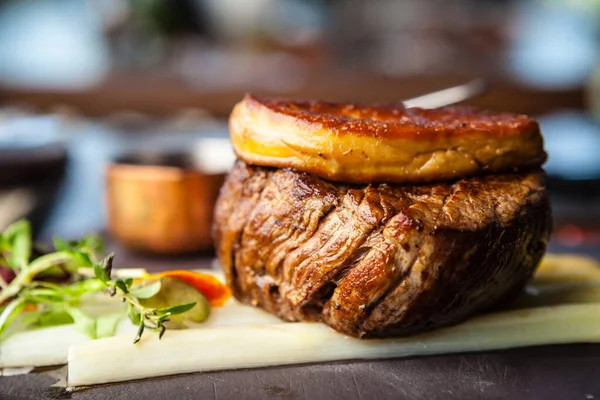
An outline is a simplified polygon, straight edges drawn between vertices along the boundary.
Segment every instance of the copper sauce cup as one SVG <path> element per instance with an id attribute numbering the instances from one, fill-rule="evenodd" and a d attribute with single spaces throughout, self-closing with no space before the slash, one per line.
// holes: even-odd
<path id="1" fill-rule="evenodd" d="M 214 206 L 221 186 L 225 177 L 225 172 L 217 173 L 204 172 L 196 167 L 189 156 L 184 154 L 169 154 L 167 155 L 133 155 L 121 157 L 108 165 L 107 172 L 107 185 L 108 227 L 110 234 L 129 249 L 153 253 L 174 254 L 208 250 L 212 249 L 211 230 Z"/>

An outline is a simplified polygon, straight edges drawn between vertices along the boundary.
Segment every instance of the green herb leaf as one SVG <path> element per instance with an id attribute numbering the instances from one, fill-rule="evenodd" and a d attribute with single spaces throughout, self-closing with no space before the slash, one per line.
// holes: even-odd
<path id="1" fill-rule="evenodd" d="M 132 286 L 134 281 L 133 278 L 127 278 L 125 281 L 125 283 L 128 289 Z"/>
<path id="2" fill-rule="evenodd" d="M 132 303 L 128 303 L 127 306 L 127 313 L 129 318 L 134 325 L 138 325 L 140 323 L 141 319 L 141 315 L 136 309 L 133 305 Z"/>
<path id="3" fill-rule="evenodd" d="M 31 301 L 37 303 L 44 303 L 59 302 L 63 301 L 63 297 L 60 292 L 51 289 L 41 288 L 36 289 L 31 289 L 26 292 L 26 297 Z"/>
<path id="4" fill-rule="evenodd" d="M 63 266 L 52 266 L 36 276 L 41 279 L 53 279 L 58 280 L 65 279 L 65 280 L 70 277 L 70 272 L 66 270 Z"/>
<path id="5" fill-rule="evenodd" d="M 10 245 L 8 238 L 5 234 L 4 231 L 1 235 L 0 233 L 0 252 L 4 252 L 10 249 L 11 246 Z"/>
<path id="6" fill-rule="evenodd" d="M 115 282 L 115 286 L 119 289 L 124 293 L 127 294 L 129 291 L 127 286 L 125 282 L 124 281 L 119 279 Z"/>
<path id="7" fill-rule="evenodd" d="M 143 320 L 141 320 L 139 324 L 139 327 L 135 338 L 134 339 L 133 343 L 135 344 L 139 342 L 144 331 L 145 327 Z"/>
<path id="8" fill-rule="evenodd" d="M 84 246 L 81 245 L 81 242 L 72 241 L 68 242 L 58 237 L 53 237 L 53 243 L 56 251 L 61 251 L 70 253 L 76 263 L 75 267 L 92 267 L 93 263 L 91 259 L 93 255 L 92 251 Z"/>
<path id="9" fill-rule="evenodd" d="M 1 338 L 12 322 L 16 319 L 23 309 L 25 305 L 25 299 L 21 298 L 17 298 L 9 303 L 3 310 L 0 316 L 0 336 Z"/>
<path id="10" fill-rule="evenodd" d="M 97 318 L 96 327 L 96 337 L 98 338 L 113 337 L 119 322 L 123 317 L 123 313 L 112 313 L 114 314 L 103 315 Z"/>
<path id="11" fill-rule="evenodd" d="M 71 251 L 71 253 L 75 262 L 76 263 L 75 268 L 76 269 L 80 267 L 92 267 L 94 264 L 91 259 L 90 255 L 87 254 L 83 252 L 77 251 Z"/>
<path id="12" fill-rule="evenodd" d="M 114 256 L 114 252 L 108 255 L 101 261 L 101 265 L 110 273 L 112 271 L 112 267 Z"/>
<path id="13" fill-rule="evenodd" d="M 39 312 L 38 320 L 36 321 L 36 325 L 40 327 L 48 327 L 69 324 L 74 322 L 73 317 L 65 310 L 60 309 L 58 310 L 54 310 Z M 26 316 L 31 313 L 25 313 L 22 318 Z"/>
<path id="14" fill-rule="evenodd" d="M 33 312 L 28 312 L 22 313 L 22 314 L 19 319 L 20 327 L 18 328 L 23 329 L 29 327 L 33 325 L 37 325 L 40 319 L 42 312 L 38 311 L 31 311 Z"/>
<path id="15" fill-rule="evenodd" d="M 69 243 L 58 237 L 54 237 L 53 240 L 53 244 L 56 251 L 69 251 L 72 249 Z"/>
<path id="16" fill-rule="evenodd" d="M 103 242 L 102 238 L 96 235 L 87 235 L 78 241 L 74 240 L 66 241 L 62 239 L 57 237 L 53 238 L 54 248 L 59 251 L 70 251 L 83 252 L 94 256 L 102 252 L 103 248 Z"/>
<path id="17" fill-rule="evenodd" d="M 107 282 L 111 280 L 112 265 L 114 256 L 114 253 L 111 253 L 98 264 L 94 264 L 93 270 L 94 270 L 95 277 L 99 279 L 104 282 Z"/>
<path id="18" fill-rule="evenodd" d="M 98 292 L 103 290 L 106 286 L 102 281 L 98 279 L 93 278 L 91 279 L 86 279 L 81 281 L 75 282 L 69 285 L 62 288 L 64 291 L 76 296 L 85 294 Z"/>
<path id="19" fill-rule="evenodd" d="M 32 277 L 32 278 L 42 273 L 46 270 L 60 264 L 73 260 L 73 255 L 68 252 L 61 251 L 53 253 L 46 254 L 35 259 L 29 265 L 28 272 Z"/>
<path id="20" fill-rule="evenodd" d="M 91 338 L 96 340 L 96 319 L 87 314 L 78 308 L 72 307 L 68 307 L 64 310 L 72 317 L 77 328 L 82 332 Z"/>
<path id="21" fill-rule="evenodd" d="M 94 235 L 87 235 L 82 241 L 82 249 L 85 249 L 92 258 L 94 260 L 98 259 L 104 252 L 104 243 L 101 237 Z"/>
<path id="22" fill-rule="evenodd" d="M 162 281 L 158 280 L 153 281 L 153 282 L 143 286 L 135 287 L 130 290 L 130 296 L 140 299 L 144 299 L 151 298 L 159 292 L 161 288 L 161 282 Z"/>
<path id="23" fill-rule="evenodd" d="M 4 231 L 3 235 L 6 241 L 5 246 L 10 248 L 11 253 L 8 260 L 10 265 L 13 269 L 20 270 L 27 266 L 31 257 L 31 250 L 32 246 L 31 239 L 31 228 L 29 222 L 25 220 L 19 220 L 11 225 Z"/>
<path id="24" fill-rule="evenodd" d="M 184 313 L 192 309 L 196 304 L 196 302 L 192 302 L 194 303 L 183 304 L 165 308 L 157 309 L 157 313 L 164 314 L 175 315 Z"/>
<path id="25" fill-rule="evenodd" d="M 16 237 L 13 244 L 13 248 L 11 256 L 11 261 L 13 266 L 19 269 L 25 268 L 29 262 L 29 258 L 31 257 L 31 242 L 30 237 L 26 234 L 21 234 Z"/>
<path id="26" fill-rule="evenodd" d="M 168 321 L 171 314 L 169 313 L 161 315 L 157 319 L 159 323 L 162 323 Z"/>

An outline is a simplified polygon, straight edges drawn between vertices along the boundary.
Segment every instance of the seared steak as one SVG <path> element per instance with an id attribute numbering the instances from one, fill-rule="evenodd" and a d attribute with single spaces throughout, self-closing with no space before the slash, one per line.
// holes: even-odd
<path id="1" fill-rule="evenodd" d="M 378 337 L 407 335 L 455 323 L 508 299 L 519 291 L 531 276 L 545 250 L 551 227 L 549 203 L 545 193 L 543 171 L 474 177 L 445 183 L 411 186 L 398 186 L 383 184 L 357 186 L 328 182 L 314 175 L 289 169 L 277 169 L 253 166 L 238 161 L 223 187 L 217 204 L 214 233 L 219 259 L 237 299 L 263 308 L 288 321 L 323 321 L 340 332 L 357 337 Z"/>

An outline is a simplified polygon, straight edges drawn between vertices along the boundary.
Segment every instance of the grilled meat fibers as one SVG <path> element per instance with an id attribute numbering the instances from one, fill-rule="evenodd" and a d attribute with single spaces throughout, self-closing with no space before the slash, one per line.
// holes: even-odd
<path id="1" fill-rule="evenodd" d="M 276 169 L 252 166 L 238 161 L 223 187 L 217 204 L 214 232 L 219 258 L 236 298 L 242 302 L 258 306 L 288 321 L 323 321 L 342 333 L 359 337 L 378 337 L 408 335 L 459 322 L 516 294 L 531 276 L 545 250 L 550 230 L 550 210 L 544 187 L 544 172 L 484 176 L 459 180 L 455 182 L 414 186 L 371 185 L 357 186 L 330 183 L 314 175 L 289 169 Z"/>

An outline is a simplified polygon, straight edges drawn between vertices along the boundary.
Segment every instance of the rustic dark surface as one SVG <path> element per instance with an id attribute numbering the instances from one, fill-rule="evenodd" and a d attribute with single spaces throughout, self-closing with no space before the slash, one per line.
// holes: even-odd
<path id="1" fill-rule="evenodd" d="M 461 355 L 435 356 L 407 359 L 279 367 L 266 369 L 231 371 L 185 375 L 110 385 L 77 391 L 69 395 L 49 386 L 56 380 L 45 373 L 0 378 L 0 399 L 52 399 L 61 398 L 84 399 L 113 399 L 142 400 L 154 398 L 193 399 L 341 399 L 345 400 L 364 399 L 539 399 L 600 399 L 600 345 L 563 345 Z"/>

